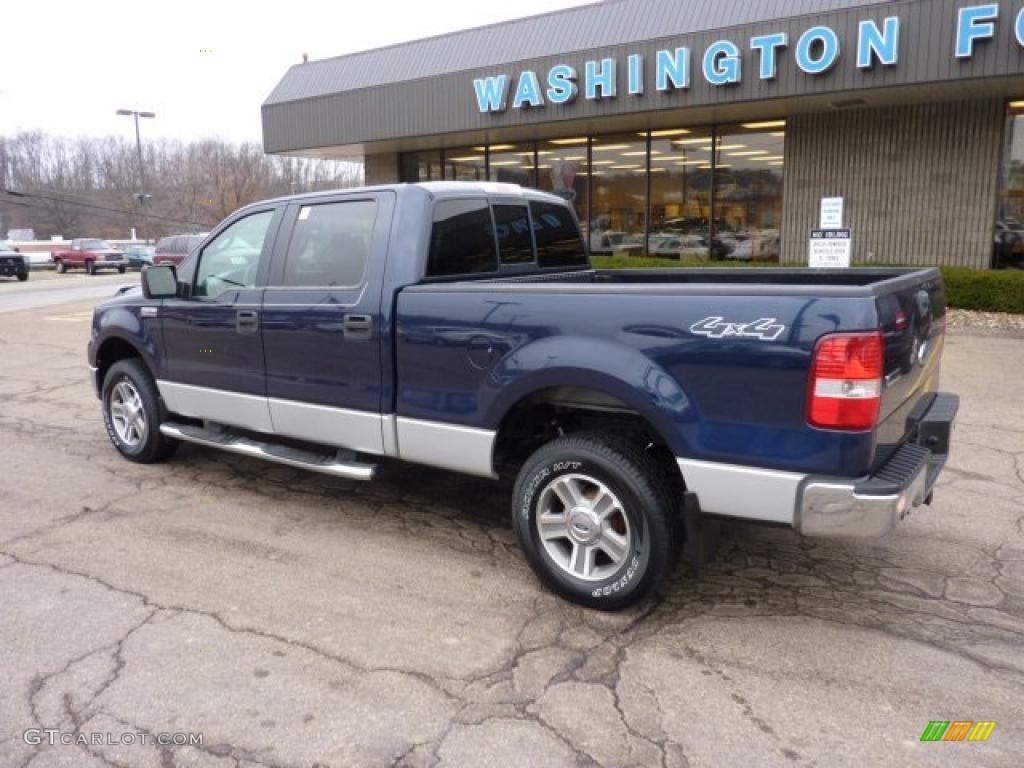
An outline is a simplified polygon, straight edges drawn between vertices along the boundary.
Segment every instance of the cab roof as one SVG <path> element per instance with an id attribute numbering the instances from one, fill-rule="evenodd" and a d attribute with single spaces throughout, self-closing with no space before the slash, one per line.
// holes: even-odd
<path id="1" fill-rule="evenodd" d="M 550 193 L 514 184 L 499 182 L 469 181 L 434 181 L 430 182 L 407 183 L 342 188 L 285 196 L 257 202 L 244 207 L 292 202 L 314 201 L 330 196 L 368 192 L 392 191 L 399 195 L 425 193 L 433 198 L 462 197 L 469 195 L 490 196 L 512 196 L 567 205 L 566 199 Z"/>

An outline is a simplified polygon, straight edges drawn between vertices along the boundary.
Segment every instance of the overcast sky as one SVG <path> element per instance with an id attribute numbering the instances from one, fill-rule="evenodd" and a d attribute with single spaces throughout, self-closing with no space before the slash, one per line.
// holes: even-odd
<path id="1" fill-rule="evenodd" d="M 63 135 L 133 135 L 130 119 L 113 115 L 119 107 L 157 112 L 157 119 L 143 122 L 144 135 L 191 139 L 214 135 L 237 141 L 261 141 L 260 105 L 290 65 L 300 62 L 304 52 L 314 60 L 581 4 L 587 0 L 517 0 L 513 3 L 484 0 L 333 0 L 288 0 L 284 2 L 221 0 L 140 0 L 5 0 L 0 18 L 0 135 L 36 128 Z"/>

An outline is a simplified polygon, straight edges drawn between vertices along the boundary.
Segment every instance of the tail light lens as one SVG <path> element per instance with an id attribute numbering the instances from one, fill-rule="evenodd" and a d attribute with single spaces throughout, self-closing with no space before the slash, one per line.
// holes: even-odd
<path id="1" fill-rule="evenodd" d="M 867 430 L 874 427 L 879 417 L 884 371 L 884 342 L 881 332 L 847 333 L 825 335 L 816 345 L 811 367 L 808 409 L 808 420 L 811 425 L 828 429 L 851 430 Z"/>

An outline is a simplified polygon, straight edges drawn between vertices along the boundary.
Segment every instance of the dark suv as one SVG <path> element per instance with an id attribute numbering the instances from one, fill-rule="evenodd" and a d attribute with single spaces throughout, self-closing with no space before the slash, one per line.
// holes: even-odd
<path id="1" fill-rule="evenodd" d="M 0 240 L 0 276 L 4 276 L 9 277 L 16 276 L 20 282 L 28 279 L 29 271 L 28 265 L 24 257 L 18 250 L 4 241 Z"/>
<path id="2" fill-rule="evenodd" d="M 206 236 L 206 232 L 201 234 L 190 234 L 171 236 L 160 239 L 157 243 L 152 262 L 155 265 L 179 265 L 192 250 L 201 243 Z"/>

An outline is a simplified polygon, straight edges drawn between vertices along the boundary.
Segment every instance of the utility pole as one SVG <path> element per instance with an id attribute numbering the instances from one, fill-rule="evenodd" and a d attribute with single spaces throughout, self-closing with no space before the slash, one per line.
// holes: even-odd
<path id="1" fill-rule="evenodd" d="M 148 245 L 149 239 L 149 232 L 148 213 L 146 207 L 146 200 L 152 196 L 146 194 L 145 189 L 144 166 L 139 122 L 139 118 L 155 118 L 156 116 L 154 112 L 120 109 L 115 113 L 120 116 L 132 116 L 134 120 L 139 170 L 139 181 L 140 185 L 139 192 L 134 195 L 139 201 L 143 216 L 143 230 L 144 240 Z"/>

